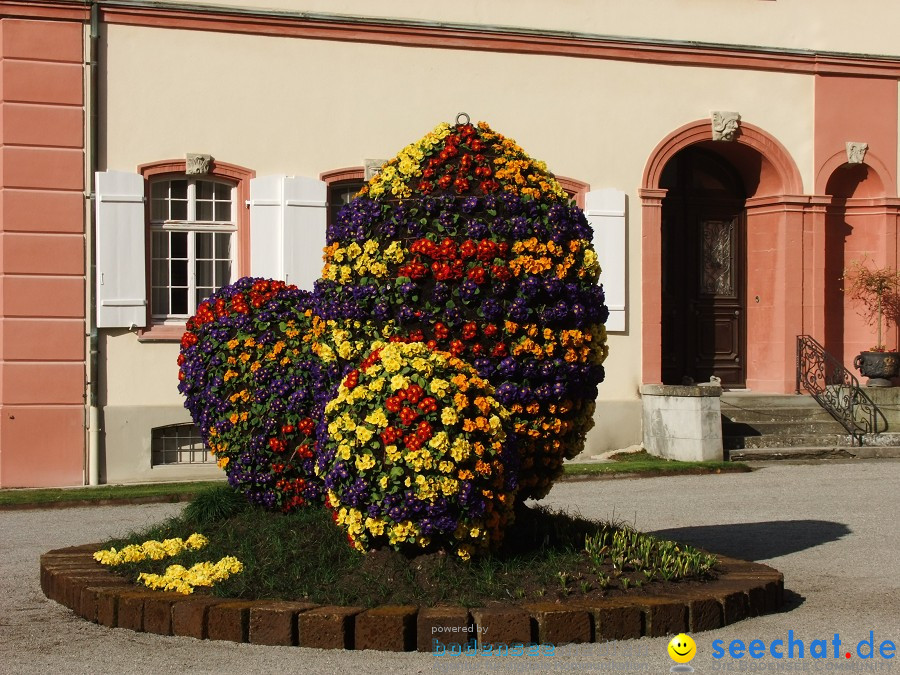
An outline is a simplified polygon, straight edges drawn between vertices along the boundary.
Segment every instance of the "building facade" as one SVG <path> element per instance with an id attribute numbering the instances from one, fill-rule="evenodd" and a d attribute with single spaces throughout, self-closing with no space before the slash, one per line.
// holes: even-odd
<path id="1" fill-rule="evenodd" d="M 897 265 L 899 201 L 897 197 L 900 55 L 893 32 L 900 21 L 900 5 L 883 0 L 861 7 L 833 0 L 737 0 L 730 2 L 574 0 L 551 7 L 535 0 L 429 3 L 304 0 L 219 0 L 217 4 L 136 1 L 0 0 L 2 170 L 0 182 L 0 487 L 190 479 L 220 475 L 193 430 L 176 388 L 178 343 L 186 319 L 210 290 L 246 275 L 280 278 L 309 289 L 318 275 L 326 221 L 354 193 L 372 167 L 461 110 L 515 139 L 531 155 L 545 161 L 584 208 L 593 227 L 610 311 L 608 370 L 585 451 L 591 454 L 640 442 L 640 384 L 719 378 L 729 387 L 781 393 L 794 391 L 796 336 L 810 334 L 846 364 L 874 338 L 842 291 L 841 270 L 864 255 L 879 265 Z"/>

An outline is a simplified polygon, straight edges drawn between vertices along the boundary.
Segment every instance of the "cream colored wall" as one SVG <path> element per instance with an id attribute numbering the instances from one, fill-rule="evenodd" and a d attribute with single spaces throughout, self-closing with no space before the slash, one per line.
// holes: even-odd
<path id="1" fill-rule="evenodd" d="M 896 28 L 900 23 L 900 4 L 893 0 L 871 0 L 861 3 L 832 0 L 676 0 L 571 0 L 549 3 L 544 0 L 457 0 L 452 2 L 393 0 L 218 0 L 213 5 L 287 11 L 292 13 L 311 12 L 443 22 L 496 25 L 619 36 L 802 49 L 898 55 Z M 194 0 L 173 0 L 193 4 Z"/>
<path id="2" fill-rule="evenodd" d="M 104 66 L 107 78 L 101 168 L 133 171 L 141 163 L 184 156 L 186 152 L 209 153 L 220 160 L 253 168 L 259 176 L 275 173 L 318 176 L 322 171 L 361 164 L 365 158 L 388 158 L 441 121 L 451 121 L 459 110 L 518 140 L 530 155 L 545 160 L 554 172 L 589 182 L 593 188 L 616 187 L 628 193 L 629 312 L 627 334 L 610 336 L 611 355 L 600 400 L 636 401 L 641 378 L 640 307 L 641 298 L 640 203 L 637 193 L 644 167 L 656 144 L 681 125 L 709 116 L 711 110 L 734 110 L 781 141 L 798 164 L 805 185 L 812 186 L 813 77 L 773 73 L 733 71 L 542 56 L 468 52 L 109 26 Z M 123 333 L 107 338 L 108 398 L 110 405 L 179 404 L 175 344 L 139 344 L 133 334 Z M 611 438 L 601 422 L 591 437 L 591 447 L 620 442 Z"/>

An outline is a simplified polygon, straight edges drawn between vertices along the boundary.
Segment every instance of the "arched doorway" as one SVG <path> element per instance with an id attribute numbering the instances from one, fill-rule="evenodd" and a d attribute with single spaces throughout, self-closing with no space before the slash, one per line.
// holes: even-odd
<path id="1" fill-rule="evenodd" d="M 679 171 L 677 156 L 686 150 L 701 152 L 707 167 L 698 172 L 721 183 L 719 190 L 735 200 L 733 208 L 746 216 L 739 222 L 735 250 L 744 249 L 736 258 L 745 265 L 744 273 L 736 269 L 737 298 L 744 304 L 734 307 L 742 321 L 735 335 L 743 331 L 744 359 L 738 351 L 733 354 L 743 361 L 743 373 L 729 375 L 736 385 L 743 376 L 746 387 L 759 392 L 793 392 L 796 374 L 796 336 L 804 333 L 805 321 L 811 324 L 822 310 L 817 303 L 804 303 L 804 224 L 814 205 L 810 197 L 803 195 L 802 181 L 796 165 L 788 152 L 774 137 L 752 124 L 743 122 L 734 141 L 713 141 L 710 120 L 697 120 L 677 129 L 659 143 L 648 158 L 641 186 L 641 297 L 642 382 L 649 384 L 663 382 L 663 208 L 669 190 L 678 185 L 678 178 L 667 175 Z M 708 379 L 708 370 L 688 377 Z M 742 196 L 744 208 L 739 208 Z"/>
<path id="2" fill-rule="evenodd" d="M 746 379 L 746 253 L 745 187 L 737 171 L 725 158 L 701 146 L 692 146 L 678 152 L 664 167 L 659 186 L 667 191 L 662 204 L 662 245 L 661 274 L 662 318 L 662 383 L 673 384 L 707 381 L 715 375 L 728 387 L 744 387 Z"/>

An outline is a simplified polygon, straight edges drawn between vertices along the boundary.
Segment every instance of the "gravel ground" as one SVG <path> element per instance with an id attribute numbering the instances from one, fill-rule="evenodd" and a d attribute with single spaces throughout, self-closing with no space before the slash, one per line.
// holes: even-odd
<path id="1" fill-rule="evenodd" d="M 856 653 L 856 645 L 874 631 L 875 646 L 890 638 L 900 647 L 900 460 L 855 461 L 792 465 L 777 462 L 749 473 L 560 483 L 544 502 L 591 517 L 626 521 L 640 528 L 725 553 L 770 564 L 784 573 L 790 601 L 785 611 L 694 636 L 699 654 L 690 664 L 697 672 L 779 670 L 900 672 L 900 657 L 863 660 Z M 667 672 L 672 664 L 666 653 L 667 640 L 658 638 L 597 645 L 568 645 L 537 656 L 516 656 L 397 654 L 265 647 L 142 634 L 89 624 L 43 596 L 38 585 L 38 559 L 42 551 L 106 539 L 178 513 L 180 505 L 146 505 L 0 513 L 0 673 L 126 673 L 311 673 L 550 672 Z M 767 648 L 773 640 L 787 640 L 790 629 L 806 645 L 806 659 L 744 658 L 712 658 L 712 641 L 762 640 Z M 808 650 L 813 640 L 828 640 L 828 659 L 812 659 Z M 849 648 L 852 658 L 832 658 L 833 635 L 840 635 L 842 655 Z"/>

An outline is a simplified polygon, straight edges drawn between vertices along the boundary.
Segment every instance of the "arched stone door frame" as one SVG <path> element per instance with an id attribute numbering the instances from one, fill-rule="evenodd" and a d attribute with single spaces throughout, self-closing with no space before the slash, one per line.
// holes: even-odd
<path id="1" fill-rule="evenodd" d="M 805 312 L 809 322 L 813 317 L 814 298 L 804 296 L 804 267 L 813 265 L 816 261 L 803 259 L 803 250 L 814 250 L 812 241 L 804 242 L 814 235 L 813 214 L 818 210 L 824 219 L 824 202 L 802 195 L 802 181 L 795 162 L 777 139 L 754 125 L 742 121 L 736 140 L 713 142 L 711 121 L 704 119 L 687 124 L 671 133 L 656 146 L 646 165 L 639 193 L 642 203 L 642 382 L 658 384 L 661 380 L 661 343 L 662 301 L 661 297 L 662 207 L 666 191 L 659 186 L 664 167 L 680 150 L 698 144 L 722 153 L 744 177 L 747 190 L 747 348 L 748 352 L 747 387 L 759 391 L 786 392 L 795 390 L 795 337 L 803 332 Z M 767 289 L 760 297 L 757 288 Z M 787 252 L 801 256 L 792 259 Z"/>

